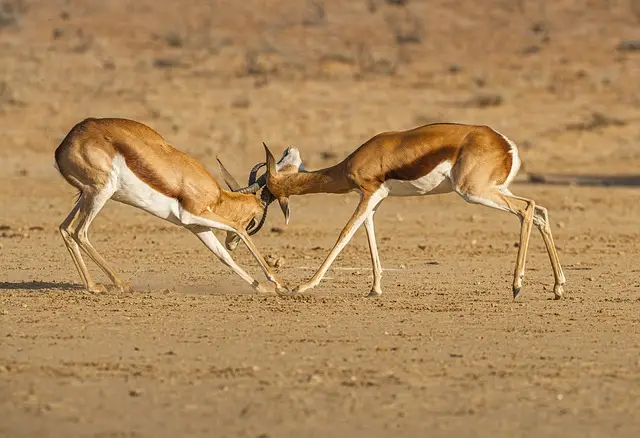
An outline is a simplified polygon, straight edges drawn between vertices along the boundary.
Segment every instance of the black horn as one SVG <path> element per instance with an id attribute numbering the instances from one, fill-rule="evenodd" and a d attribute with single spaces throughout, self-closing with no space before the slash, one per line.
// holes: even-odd
<path id="1" fill-rule="evenodd" d="M 275 201 L 275 197 L 266 189 L 262 193 L 261 199 L 265 206 L 262 216 L 258 224 L 250 230 L 248 230 L 248 235 L 253 235 L 257 233 L 263 226 L 266 220 L 268 209 L 270 204 Z"/>

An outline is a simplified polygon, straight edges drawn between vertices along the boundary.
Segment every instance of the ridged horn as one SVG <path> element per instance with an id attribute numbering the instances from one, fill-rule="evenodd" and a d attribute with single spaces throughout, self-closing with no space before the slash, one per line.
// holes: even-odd
<path id="1" fill-rule="evenodd" d="M 235 191 L 239 190 L 241 186 L 240 185 L 237 181 L 230 173 L 226 168 L 218 157 L 216 157 L 217 160 L 224 180 L 230 190 Z"/>

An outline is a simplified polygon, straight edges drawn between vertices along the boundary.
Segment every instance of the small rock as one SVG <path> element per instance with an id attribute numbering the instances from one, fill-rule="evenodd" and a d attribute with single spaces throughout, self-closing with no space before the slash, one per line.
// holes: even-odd
<path id="1" fill-rule="evenodd" d="M 442 263 L 438 261 L 428 261 L 430 262 L 426 262 L 426 264 L 431 265 L 439 265 Z"/>
<path id="2" fill-rule="evenodd" d="M 322 378 L 316 374 L 312 374 L 308 379 L 308 382 L 313 384 L 317 384 L 322 382 Z"/>
<path id="3" fill-rule="evenodd" d="M 166 352 L 165 355 L 171 356 L 175 356 L 178 354 L 172 350 L 170 350 Z"/>
<path id="4" fill-rule="evenodd" d="M 427 246 L 423 244 L 419 244 L 418 247 L 420 249 L 424 251 L 425 249 L 426 251 Z"/>
<path id="5" fill-rule="evenodd" d="M 0 225 L 0 231 L 4 230 L 8 230 L 12 228 L 11 227 L 7 225 Z"/>
<path id="6" fill-rule="evenodd" d="M 44 228 L 40 226 L 30 226 L 28 229 L 32 231 L 40 231 L 44 230 Z"/>
<path id="7" fill-rule="evenodd" d="M 133 390 L 129 390 L 129 396 L 134 397 L 140 397 L 143 393 L 141 389 L 131 389 Z"/>
<path id="8" fill-rule="evenodd" d="M 563 394 L 557 394 L 556 399 L 559 401 L 563 400 L 564 397 Z"/>
<path id="9" fill-rule="evenodd" d="M 279 227 L 272 227 L 270 230 L 271 232 L 276 234 L 280 234 L 284 233 L 285 230 L 283 228 Z"/>
<path id="10" fill-rule="evenodd" d="M 470 243 L 472 244 L 470 245 L 475 245 L 477 244 L 477 240 L 476 239 L 472 239 Z"/>
<path id="11" fill-rule="evenodd" d="M 557 223 L 557 227 L 558 229 L 562 229 L 566 226 L 564 222 L 560 221 L 558 222 Z"/>
<path id="12" fill-rule="evenodd" d="M 594 277 L 589 277 L 588 280 L 592 282 L 596 280 L 595 279 Z"/>
<path id="13" fill-rule="evenodd" d="M 396 220 L 399 222 L 403 222 L 404 218 L 403 217 L 400 213 L 397 213 L 396 216 Z"/>

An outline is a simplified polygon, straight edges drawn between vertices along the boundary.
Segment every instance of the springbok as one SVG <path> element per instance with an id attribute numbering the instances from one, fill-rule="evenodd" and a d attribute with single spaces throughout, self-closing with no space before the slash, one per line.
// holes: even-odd
<path id="1" fill-rule="evenodd" d="M 62 237 L 87 291 L 92 292 L 106 292 L 106 287 L 93 281 L 82 258 L 80 248 L 105 272 L 115 288 L 121 291 L 131 291 L 130 285 L 121 279 L 94 248 L 88 238 L 88 228 L 109 199 L 133 206 L 191 231 L 222 261 L 259 292 L 268 292 L 268 288 L 262 285 L 237 265 L 213 233 L 213 229 L 226 230 L 226 246 L 232 250 L 241 239 L 255 258 L 269 281 L 275 284 L 276 292 L 281 293 L 286 290 L 269 267 L 249 236 L 255 234 L 264 224 L 268 205 L 274 198 L 257 183 L 244 188 L 234 187 L 236 193 L 223 190 L 209 172 L 194 158 L 168 144 L 162 136 L 148 126 L 131 120 L 112 118 L 99 119 L 89 118 L 75 125 L 55 151 L 55 166 L 67 182 L 80 191 L 77 202 L 60 226 Z M 289 172 L 296 168 L 294 160 L 299 157 L 285 154 L 278 166 L 285 165 Z"/>
<path id="2" fill-rule="evenodd" d="M 315 193 L 332 193 L 339 194 L 354 191 L 361 195 L 360 203 L 342 231 L 335 245 L 320 267 L 308 282 L 297 287 L 293 292 L 301 292 L 317 286 L 335 259 L 361 225 L 365 225 L 373 268 L 373 284 L 369 296 L 376 296 L 382 293 L 381 282 L 382 270 L 374 233 L 374 215 L 381 201 L 388 196 L 416 196 L 457 192 L 465 201 L 513 213 L 521 219 L 520 241 L 513 281 L 514 299 L 521 290 L 525 269 L 525 261 L 532 224 L 536 225 L 542 235 L 551 263 L 555 280 L 554 289 L 555 299 L 562 299 L 565 280 L 551 233 L 547 211 L 532 200 L 512 194 L 508 188 L 518 171 L 521 163 L 516 145 L 502 134 L 486 126 L 445 123 L 439 123 L 419 127 L 411 130 L 381 133 L 367 141 L 341 162 L 331 167 L 315 171 L 285 174 L 278 171 L 274 157 L 265 144 L 267 170 L 266 184 L 271 194 L 277 198 L 287 221 L 289 217 L 288 196 Z"/>

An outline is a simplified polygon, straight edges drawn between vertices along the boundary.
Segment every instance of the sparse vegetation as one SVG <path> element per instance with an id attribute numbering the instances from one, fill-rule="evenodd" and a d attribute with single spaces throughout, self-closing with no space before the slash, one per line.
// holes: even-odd
<path id="1" fill-rule="evenodd" d="M 181 48 L 184 44 L 184 39 L 183 37 L 180 33 L 173 31 L 164 35 L 164 40 L 168 46 L 176 48 Z"/>
<path id="2" fill-rule="evenodd" d="M 421 44 L 424 32 L 421 20 L 407 9 L 402 14 L 390 14 L 387 18 L 387 22 L 392 31 L 397 44 Z"/>
<path id="3" fill-rule="evenodd" d="M 463 106 L 467 107 L 476 108 L 483 108 L 496 107 L 501 105 L 504 103 L 504 99 L 502 95 L 497 93 L 482 93 L 474 96 L 464 103 Z"/>
<path id="4" fill-rule="evenodd" d="M 326 23 L 326 17 L 324 5 L 323 1 L 315 0 L 308 0 L 303 20 L 303 26 L 317 26 Z"/>
<path id="5" fill-rule="evenodd" d="M 592 131 L 612 126 L 623 126 L 627 124 L 626 121 L 608 116 L 599 112 L 592 112 L 587 120 L 575 123 L 570 123 L 565 126 L 566 130 L 571 131 Z"/>
<path id="6" fill-rule="evenodd" d="M 14 26 L 18 25 L 21 17 L 27 12 L 28 8 L 24 0 L 5 0 L 0 3 L 0 28 Z"/>
<path id="7" fill-rule="evenodd" d="M 640 51 L 640 40 L 625 40 L 620 42 L 618 46 L 618 50 L 622 52 L 635 52 Z"/>

